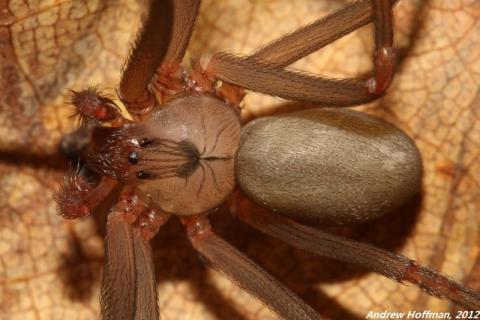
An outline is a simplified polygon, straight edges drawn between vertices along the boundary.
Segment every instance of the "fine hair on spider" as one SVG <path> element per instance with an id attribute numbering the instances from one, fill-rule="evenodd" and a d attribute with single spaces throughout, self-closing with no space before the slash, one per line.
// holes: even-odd
<path id="1" fill-rule="evenodd" d="M 71 117 L 77 119 L 79 127 L 88 126 L 90 121 L 113 121 L 115 118 L 120 117 L 120 110 L 111 97 L 100 94 L 101 91 L 99 87 L 90 86 L 86 89 L 78 92 L 73 90 L 70 90 L 68 103 L 75 107 Z"/>
<path id="2" fill-rule="evenodd" d="M 85 142 L 79 153 L 89 170 L 98 175 L 98 181 L 88 180 L 82 171 L 76 170 L 69 176 L 56 196 L 59 213 L 68 220 L 87 216 L 117 188 L 122 188 L 119 197 L 108 213 L 104 270 L 100 300 L 103 319 L 159 319 L 159 313 L 154 266 L 149 242 L 170 217 L 177 216 L 181 221 L 193 246 L 208 264 L 228 277 L 284 319 L 319 319 L 324 318 L 284 285 L 214 233 L 207 215 L 227 201 L 231 213 L 249 225 L 298 248 L 365 268 L 397 281 L 412 283 L 433 296 L 450 300 L 466 310 L 480 310 L 480 293 L 461 284 L 404 256 L 328 233 L 309 225 L 361 223 L 382 216 L 402 206 L 420 191 L 422 178 L 422 160 L 416 145 L 405 133 L 391 124 L 363 113 L 340 108 L 369 102 L 381 96 L 391 83 L 395 67 L 392 15 L 393 0 L 358 0 L 331 14 L 280 38 L 244 57 L 224 52 L 199 56 L 188 74 L 182 64 L 199 10 L 201 0 L 171 0 L 167 1 L 151 1 L 147 17 L 124 68 L 118 93 L 130 116 L 125 116 L 113 101 L 94 88 L 72 93 L 72 102 L 79 117 Z M 375 25 L 374 73 L 368 77 L 334 79 L 300 72 L 287 68 L 291 64 L 356 29 L 371 22 Z M 286 99 L 325 107 L 258 119 L 243 126 L 239 116 L 246 89 Z M 254 203 L 261 208 L 253 211 Z"/>

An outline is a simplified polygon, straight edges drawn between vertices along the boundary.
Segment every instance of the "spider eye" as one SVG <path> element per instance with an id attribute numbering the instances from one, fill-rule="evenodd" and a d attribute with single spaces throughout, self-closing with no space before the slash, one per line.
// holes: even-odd
<path id="1" fill-rule="evenodd" d="M 133 164 L 138 164 L 139 157 L 138 152 L 134 151 L 132 151 L 128 156 L 128 161 Z"/>
<path id="2" fill-rule="evenodd" d="M 133 165 L 138 164 L 140 156 L 139 153 L 139 148 L 132 137 L 136 136 L 132 132 L 135 128 L 135 126 L 128 125 L 120 128 L 104 127 L 97 127 L 93 128 L 90 138 L 87 155 L 87 161 L 88 167 L 98 173 L 109 176 L 122 181 L 126 181 L 136 177 L 136 171 L 138 171 L 138 167 L 133 171 Z"/>
<path id="3" fill-rule="evenodd" d="M 146 179 L 150 178 L 150 174 L 142 170 L 143 171 L 139 171 L 137 174 L 137 177 L 140 179 Z"/>
<path id="4" fill-rule="evenodd" d="M 146 138 L 142 138 L 139 143 L 139 144 L 141 147 L 145 147 L 152 143 L 153 141 L 152 139 Z"/>

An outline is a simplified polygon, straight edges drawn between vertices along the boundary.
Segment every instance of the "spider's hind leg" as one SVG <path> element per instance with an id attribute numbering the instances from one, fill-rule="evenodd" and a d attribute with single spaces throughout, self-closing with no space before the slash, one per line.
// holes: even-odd
<path id="1" fill-rule="evenodd" d="M 480 310 L 480 292 L 467 287 L 434 270 L 419 265 L 407 257 L 384 250 L 365 243 L 358 242 L 328 233 L 315 228 L 300 224 L 292 220 L 259 208 L 253 208 L 248 201 L 240 201 L 238 205 L 233 205 L 230 211 L 249 225 L 294 247 L 314 253 L 318 255 L 356 265 L 383 275 L 396 281 L 410 283 L 422 289 L 430 295 L 449 300 L 453 302 L 467 310 Z"/>
<path id="2" fill-rule="evenodd" d="M 228 243 L 219 237 L 212 231 L 208 219 L 203 215 L 182 218 L 182 222 L 185 226 L 191 242 L 194 247 L 208 263 L 212 267 L 221 272 L 263 303 L 282 318 L 294 320 L 317 319 L 321 319 L 320 315 L 281 283 Z"/>

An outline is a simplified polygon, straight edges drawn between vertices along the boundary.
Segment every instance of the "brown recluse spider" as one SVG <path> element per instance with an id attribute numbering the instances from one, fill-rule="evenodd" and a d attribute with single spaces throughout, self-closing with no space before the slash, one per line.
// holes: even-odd
<path id="1" fill-rule="evenodd" d="M 284 319 L 320 319 L 320 315 L 281 283 L 214 233 L 208 221 L 208 214 L 230 198 L 237 181 L 242 193 L 266 209 L 253 211 L 243 200 L 232 200 L 229 211 L 248 224 L 295 247 L 366 268 L 397 281 L 412 283 L 432 295 L 450 300 L 468 310 L 480 310 L 480 294 L 401 255 L 321 231 L 305 224 L 341 224 L 366 221 L 383 215 L 402 205 L 420 191 L 422 162 L 415 144 L 402 131 L 390 124 L 365 114 L 344 109 L 315 109 L 256 120 L 243 128 L 238 116 L 245 89 L 291 100 L 332 107 L 352 106 L 375 100 L 388 88 L 394 73 L 395 58 L 391 7 L 396 0 L 359 0 L 328 16 L 278 39 L 247 56 L 220 53 L 202 55 L 188 71 L 181 65 L 200 6 L 200 0 L 152 1 L 148 16 L 126 64 L 119 87 L 119 95 L 129 114 L 127 118 L 114 101 L 93 88 L 72 93 L 72 101 L 88 141 L 80 157 L 86 161 L 87 170 L 73 170 L 56 196 L 60 214 L 67 219 L 85 217 L 116 189 L 121 188 L 119 199 L 108 214 L 106 241 L 106 259 L 101 292 L 102 319 L 159 319 L 154 267 L 149 242 L 171 215 L 178 215 L 185 228 L 193 246 L 210 266 L 220 271 Z M 292 63 L 371 21 L 375 24 L 374 75 L 366 78 L 332 79 L 298 72 L 287 68 Z"/>

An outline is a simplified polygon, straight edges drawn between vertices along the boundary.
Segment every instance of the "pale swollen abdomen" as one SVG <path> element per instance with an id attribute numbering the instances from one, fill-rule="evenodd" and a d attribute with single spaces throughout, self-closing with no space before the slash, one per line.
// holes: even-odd
<path id="1" fill-rule="evenodd" d="M 399 207 L 420 191 L 421 186 L 422 170 L 421 156 L 413 141 L 401 130 L 382 120 L 359 112 L 343 109 L 312 109 L 283 115 L 261 118 L 251 122 L 244 128 L 236 162 L 237 181 L 242 189 L 252 200 L 280 214 L 305 222 L 339 224 L 361 222 L 380 216 Z"/>

